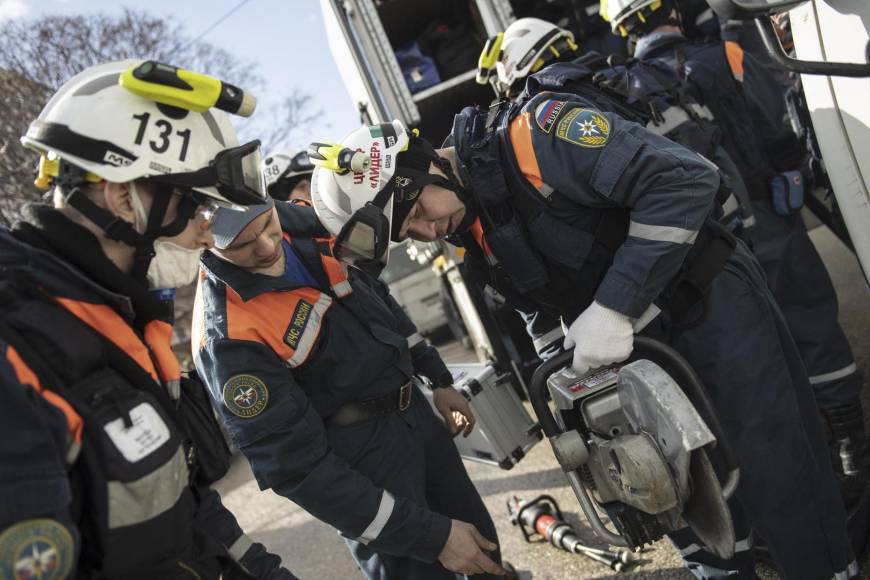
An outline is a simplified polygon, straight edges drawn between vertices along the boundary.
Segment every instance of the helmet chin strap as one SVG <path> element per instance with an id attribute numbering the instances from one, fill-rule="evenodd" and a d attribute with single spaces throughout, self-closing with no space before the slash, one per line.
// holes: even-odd
<path id="1" fill-rule="evenodd" d="M 147 272 L 154 255 L 154 242 L 158 237 L 178 235 L 194 215 L 197 206 L 195 202 L 185 197 L 179 205 L 176 218 L 169 224 L 162 226 L 173 191 L 172 187 L 155 184 L 153 191 L 153 202 L 146 219 L 144 207 L 134 182 L 129 183 L 131 198 L 135 213 L 145 224 L 145 232 L 139 233 L 133 225 L 93 202 L 85 192 L 86 183 L 83 170 L 63 162 L 55 183 L 65 195 L 66 202 L 102 230 L 107 238 L 135 248 L 133 268 L 130 273 L 132 278 L 147 287 Z"/>

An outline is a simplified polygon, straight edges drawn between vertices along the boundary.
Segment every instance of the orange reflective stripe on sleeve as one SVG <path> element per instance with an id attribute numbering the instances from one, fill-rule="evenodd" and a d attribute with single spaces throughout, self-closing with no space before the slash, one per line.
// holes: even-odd
<path id="1" fill-rule="evenodd" d="M 726 55 L 730 69 L 733 75 L 737 80 L 742 81 L 744 76 L 744 55 L 743 50 L 737 42 L 729 41 L 725 41 L 724 46 Z"/>
<path id="2" fill-rule="evenodd" d="M 104 304 L 93 304 L 60 297 L 55 299 L 69 311 L 113 343 L 130 357 L 153 377 L 156 382 L 160 380 L 147 348 L 134 331 L 121 317 L 114 309 Z"/>
<path id="3" fill-rule="evenodd" d="M 83 427 L 83 421 L 81 417 L 70 404 L 55 392 L 45 389 L 37 376 L 10 344 L 6 352 L 6 357 L 14 370 L 18 381 L 22 384 L 28 385 L 36 391 L 50 404 L 62 412 L 66 420 L 68 433 L 75 443 L 81 443 Z"/>
<path id="4" fill-rule="evenodd" d="M 510 124 L 509 131 L 510 139 L 516 160 L 521 172 L 536 189 L 540 189 L 544 183 L 532 144 L 532 129 L 529 112 L 527 111 L 516 117 Z"/>

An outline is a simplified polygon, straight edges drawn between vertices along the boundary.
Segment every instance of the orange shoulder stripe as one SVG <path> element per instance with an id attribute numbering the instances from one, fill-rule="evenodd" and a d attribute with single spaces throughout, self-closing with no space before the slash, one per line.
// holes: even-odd
<path id="1" fill-rule="evenodd" d="M 121 317 L 117 312 L 107 305 L 103 304 L 93 304 L 60 297 L 56 297 L 57 301 L 74 315 L 112 342 L 134 360 L 159 383 L 160 379 L 157 373 L 146 346 L 133 330 Z"/>
<path id="2" fill-rule="evenodd" d="M 725 41 L 724 46 L 729 66 L 732 72 L 736 77 L 741 78 L 744 73 L 744 53 L 742 47 L 737 43 L 733 41 Z"/>
<path id="3" fill-rule="evenodd" d="M 6 352 L 6 357 L 13 368 L 20 383 L 28 385 L 36 391 L 50 404 L 62 412 L 66 420 L 68 432 L 75 443 L 81 443 L 83 427 L 83 419 L 68 402 L 55 392 L 45 389 L 37 376 L 10 344 Z"/>
<path id="4" fill-rule="evenodd" d="M 227 331 L 230 339 L 252 341 L 266 345 L 280 358 L 285 361 L 291 359 L 297 351 L 285 341 L 285 334 L 289 330 L 296 308 L 302 300 L 313 306 L 322 300 L 322 293 L 312 288 L 298 288 L 288 292 L 266 292 L 244 302 L 233 290 L 227 287 L 226 309 L 227 313 Z M 314 340 L 318 336 L 321 329 L 317 328 Z"/>
<path id="5" fill-rule="evenodd" d="M 526 178 L 535 188 L 539 188 L 543 185 L 543 181 L 540 170 L 532 144 L 532 129 L 529 112 L 527 111 L 516 117 L 510 124 L 509 135 L 513 150 L 521 172 Z"/>

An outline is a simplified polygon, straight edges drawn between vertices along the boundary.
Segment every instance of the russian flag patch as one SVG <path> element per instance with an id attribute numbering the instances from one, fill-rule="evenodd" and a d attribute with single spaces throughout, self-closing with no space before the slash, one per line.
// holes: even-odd
<path id="1" fill-rule="evenodd" d="M 535 110 L 535 116 L 537 124 L 544 132 L 549 133 L 560 113 L 565 105 L 564 101 L 552 99 L 547 99 L 539 103 Z"/>

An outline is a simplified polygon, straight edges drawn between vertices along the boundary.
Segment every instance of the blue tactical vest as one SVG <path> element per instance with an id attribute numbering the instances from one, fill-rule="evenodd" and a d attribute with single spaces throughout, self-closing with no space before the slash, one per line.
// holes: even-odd
<path id="1" fill-rule="evenodd" d="M 594 293 L 613 261 L 615 253 L 627 237 L 630 210 L 583 207 L 556 191 L 546 199 L 527 182 L 520 172 L 512 153 L 508 135 L 508 125 L 523 105 L 501 102 L 486 110 L 466 108 L 455 118 L 453 136 L 462 170 L 474 194 L 480 217 L 484 247 L 477 243 L 471 232 L 462 235 L 461 240 L 471 259 L 466 261 L 469 273 L 481 287 L 490 287 L 520 309 L 545 312 L 553 316 L 575 317 L 593 301 Z"/>

